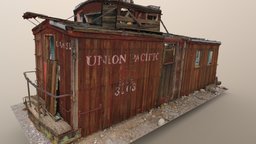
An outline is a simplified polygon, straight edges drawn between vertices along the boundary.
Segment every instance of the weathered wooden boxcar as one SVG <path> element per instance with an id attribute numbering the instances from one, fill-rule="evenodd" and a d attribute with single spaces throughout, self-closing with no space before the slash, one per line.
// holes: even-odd
<path id="1" fill-rule="evenodd" d="M 184 95 L 205 87 L 216 82 L 216 75 L 218 52 L 220 42 L 213 41 L 170 34 L 164 34 L 159 31 L 159 25 L 153 25 L 153 27 L 146 27 L 152 24 L 152 14 L 158 18 L 153 20 L 159 24 L 161 11 L 157 8 L 137 6 L 130 3 L 111 1 L 94 1 L 88 1 L 79 5 L 74 11 L 75 17 L 75 21 L 70 21 L 29 12 L 24 14 L 25 19 L 40 17 L 39 18 L 46 19 L 32 30 L 35 37 L 35 41 L 36 79 L 36 84 L 28 77 L 28 72 L 23 73 L 28 83 L 28 97 L 23 98 L 27 107 L 30 119 L 34 122 L 38 129 L 44 133 L 54 142 L 69 142 L 81 136 L 85 136 L 92 133 L 105 128 L 143 112 Z M 133 24 L 126 23 L 125 27 L 118 25 L 123 23 L 118 18 L 122 8 L 134 12 L 130 16 L 122 19 L 130 20 Z M 105 18 L 108 14 L 104 13 L 104 9 L 109 6 L 114 8 L 116 13 L 112 13 L 115 17 L 114 25 Z M 34 97 L 30 95 L 30 85 L 32 85 L 37 89 L 37 93 Z M 139 25 L 140 21 L 144 21 L 144 27 Z"/>

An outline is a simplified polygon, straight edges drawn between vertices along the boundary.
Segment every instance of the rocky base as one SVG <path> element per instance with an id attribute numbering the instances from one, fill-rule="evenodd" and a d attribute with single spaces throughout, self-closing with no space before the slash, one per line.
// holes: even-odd
<path id="1" fill-rule="evenodd" d="M 141 137 L 162 126 L 183 115 L 190 111 L 220 95 L 224 94 L 226 88 L 212 85 L 204 89 L 199 90 L 201 91 L 196 91 L 188 96 L 184 96 L 174 101 L 167 103 L 163 104 L 157 108 L 153 108 L 148 112 L 140 114 L 132 118 L 115 125 L 109 128 L 99 132 L 91 135 L 85 138 L 83 138 L 73 143 L 80 144 L 85 144 L 89 143 L 96 144 L 125 144 L 130 143 Z M 41 133 L 37 131 L 33 124 L 27 116 L 27 112 L 23 110 L 24 106 L 23 104 L 13 105 L 12 108 L 17 118 L 25 132 L 26 135 L 31 144 L 34 143 L 46 144 L 50 143 Z"/>

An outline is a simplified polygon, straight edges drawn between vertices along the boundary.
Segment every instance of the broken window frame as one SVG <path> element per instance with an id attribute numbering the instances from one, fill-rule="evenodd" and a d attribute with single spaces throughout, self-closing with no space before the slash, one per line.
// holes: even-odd
<path id="1" fill-rule="evenodd" d="M 91 13 L 83 14 L 83 17 L 84 21 L 82 22 L 87 23 L 94 25 L 101 25 L 101 19 L 99 19 L 95 21 L 94 20 L 102 15 L 101 12 L 95 12 Z"/>

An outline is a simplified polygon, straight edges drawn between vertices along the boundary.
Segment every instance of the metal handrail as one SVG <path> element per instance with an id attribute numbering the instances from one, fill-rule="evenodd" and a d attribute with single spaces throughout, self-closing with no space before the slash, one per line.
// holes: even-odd
<path id="1" fill-rule="evenodd" d="M 37 71 L 27 71 L 23 73 L 25 78 L 27 82 L 28 96 L 29 100 L 29 104 L 30 108 L 32 106 L 31 101 L 30 86 L 30 84 L 36 88 L 38 90 L 46 94 L 48 94 L 46 95 L 54 98 L 57 99 L 65 97 L 72 96 L 72 94 L 55 95 L 54 95 L 47 91 L 42 88 L 38 87 L 38 85 L 32 82 L 27 75 L 29 73 L 34 73 Z M 39 96 L 37 96 L 38 108 L 39 110 Z M 63 108 L 66 112 L 70 112 L 72 110 L 67 110 L 67 109 L 62 107 L 62 110 Z M 50 111 L 49 113 L 48 110 L 44 108 L 45 111 L 47 111 L 47 113 L 51 115 Z M 39 119 L 40 117 L 40 113 L 38 113 L 39 115 Z"/>
<path id="2" fill-rule="evenodd" d="M 51 93 L 37 86 L 38 85 L 34 83 L 28 78 L 27 74 L 30 73 L 34 73 L 37 71 L 27 71 L 23 73 L 25 78 L 29 84 L 31 84 L 33 86 L 38 90 L 48 95 L 49 96 L 53 97 L 53 98 L 57 99 L 65 97 L 72 96 L 72 94 L 68 94 L 58 95 L 54 95 Z M 28 93 L 30 97 L 30 92 L 29 85 L 28 86 Z"/>

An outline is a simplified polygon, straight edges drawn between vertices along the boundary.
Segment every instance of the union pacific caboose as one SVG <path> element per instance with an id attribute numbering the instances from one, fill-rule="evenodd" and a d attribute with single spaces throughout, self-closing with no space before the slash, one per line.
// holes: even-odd
<path id="1" fill-rule="evenodd" d="M 163 24 L 161 17 L 162 13 L 159 7 L 155 6 L 143 6 L 134 4 L 133 1 L 115 0 L 88 0 L 78 5 L 74 11 L 74 21 L 66 20 L 35 13 L 27 12 L 23 15 L 23 19 L 40 18 L 45 20 L 32 29 L 35 39 L 35 56 L 36 66 L 35 71 L 25 72 L 24 75 L 28 84 L 28 96 L 24 98 L 25 104 L 28 110 L 29 117 L 34 123 L 39 130 L 46 134 L 51 141 L 57 143 L 67 143 L 82 136 L 86 136 L 94 132 L 104 129 L 138 114 L 149 110 L 162 104 L 191 93 L 196 90 L 204 88 L 208 85 L 216 83 L 216 74 L 218 53 L 220 42 L 183 36 L 160 32 L 160 25 Z M 36 95 L 30 95 L 30 89 L 31 85 L 36 88 Z M 29 73 L 35 73 L 36 77 L 36 82 L 30 79 Z"/>

